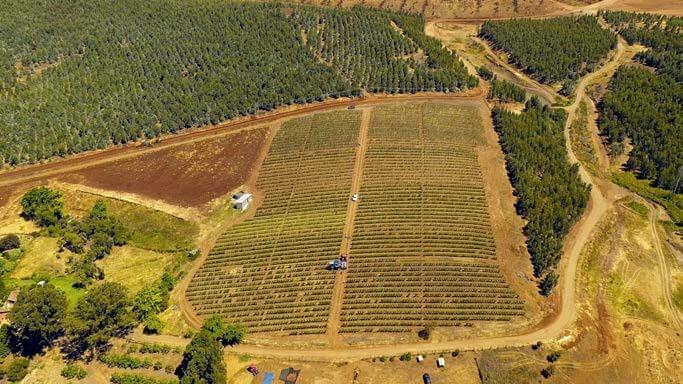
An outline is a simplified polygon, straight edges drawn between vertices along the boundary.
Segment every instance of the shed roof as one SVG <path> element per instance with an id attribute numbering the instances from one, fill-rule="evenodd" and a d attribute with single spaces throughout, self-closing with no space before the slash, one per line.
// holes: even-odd
<path id="1" fill-rule="evenodd" d="M 250 193 L 241 193 L 234 196 L 233 196 L 235 203 L 244 203 L 248 201 L 252 198 L 252 194 Z"/>

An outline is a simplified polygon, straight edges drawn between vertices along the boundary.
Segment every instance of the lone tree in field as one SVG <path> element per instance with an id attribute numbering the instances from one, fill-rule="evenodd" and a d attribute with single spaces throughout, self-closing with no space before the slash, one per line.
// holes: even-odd
<path id="1" fill-rule="evenodd" d="M 22 291 L 19 295 L 17 301 L 9 315 L 9 319 L 11 323 L 10 334 L 11 345 L 23 354 L 28 355 L 39 353 L 46 347 L 50 346 L 53 341 L 64 333 L 64 321 L 67 311 L 67 300 L 65 294 L 48 283 L 43 286 L 35 286 L 26 291 Z"/>
<path id="2" fill-rule="evenodd" d="M 67 329 L 71 355 L 79 355 L 89 350 L 94 354 L 108 344 L 110 337 L 124 335 L 134 324 L 134 317 L 130 309 L 131 303 L 128 297 L 127 289 L 119 283 L 108 282 L 94 288 L 79 301 L 74 312 L 67 323 Z"/>

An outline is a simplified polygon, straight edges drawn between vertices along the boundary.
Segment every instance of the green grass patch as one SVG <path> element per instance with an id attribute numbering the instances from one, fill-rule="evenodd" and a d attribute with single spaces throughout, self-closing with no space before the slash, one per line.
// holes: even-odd
<path id="1" fill-rule="evenodd" d="M 621 277 L 615 274 L 609 274 L 607 281 L 607 290 L 612 298 L 613 303 L 619 311 L 630 316 L 633 316 L 656 321 L 660 321 L 661 317 L 655 309 L 648 303 L 632 292 L 629 291 Z"/>
<path id="2" fill-rule="evenodd" d="M 680 194 L 674 194 L 666 190 L 652 186 L 648 180 L 642 180 L 637 178 L 633 173 L 620 171 L 612 172 L 612 178 L 613 182 L 661 205 L 664 206 L 671 218 L 680 230 L 683 226 L 683 196 Z"/>
<path id="3" fill-rule="evenodd" d="M 74 279 L 68 276 L 59 276 L 57 277 L 53 277 L 45 278 L 49 283 L 53 285 L 58 289 L 64 292 L 67 298 L 70 309 L 73 309 L 78 301 L 85 293 L 85 289 L 77 288 L 73 287 Z M 5 282 L 9 287 L 14 288 L 26 289 L 38 283 L 42 279 L 5 279 Z"/>
<path id="4" fill-rule="evenodd" d="M 172 251 L 189 250 L 194 247 L 194 238 L 198 235 L 199 229 L 197 224 L 180 219 L 158 211 L 128 203 L 112 204 L 111 214 L 127 226 L 133 235 L 128 243 L 140 248 L 159 251 Z"/>
<path id="5" fill-rule="evenodd" d="M 160 211 L 137 204 L 78 191 L 64 190 L 64 199 L 65 209 L 68 214 L 79 217 L 86 216 L 97 200 L 106 200 L 109 215 L 123 223 L 130 231 L 132 235 L 129 244 L 139 248 L 163 252 L 184 251 L 194 249 L 194 240 L 199 232 L 199 226 L 195 223 L 181 219 Z"/>
<path id="6" fill-rule="evenodd" d="M 673 294 L 673 300 L 674 304 L 679 310 L 683 310 L 683 283 L 679 282 L 676 289 Z"/>
<path id="7" fill-rule="evenodd" d="M 649 209 L 643 204 L 635 201 L 630 201 L 626 203 L 626 206 L 638 214 L 643 218 L 647 218 L 649 213 Z"/>

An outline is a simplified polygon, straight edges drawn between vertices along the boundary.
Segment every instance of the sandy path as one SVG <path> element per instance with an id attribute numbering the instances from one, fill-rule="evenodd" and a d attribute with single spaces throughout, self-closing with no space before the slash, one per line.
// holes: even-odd
<path id="1" fill-rule="evenodd" d="M 346 254 L 350 263 L 350 256 L 351 245 L 358 203 L 351 200 L 351 196 L 355 194 L 360 194 L 361 183 L 364 167 L 368 133 L 372 109 L 363 109 L 361 119 L 352 183 L 350 192 L 344 229 L 340 249 L 340 255 Z M 341 339 L 339 333 L 341 308 L 345 289 L 346 277 L 349 270 L 341 270 L 336 273 L 335 280 L 329 314 L 326 335 L 331 346 L 341 345 Z"/>

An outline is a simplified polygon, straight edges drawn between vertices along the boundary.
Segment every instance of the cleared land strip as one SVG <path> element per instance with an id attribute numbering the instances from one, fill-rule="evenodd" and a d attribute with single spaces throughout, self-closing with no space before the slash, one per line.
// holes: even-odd
<path id="1" fill-rule="evenodd" d="M 340 316 L 343 297 L 344 295 L 347 276 L 347 270 L 343 270 L 336 274 L 331 303 L 327 329 L 327 334 L 330 345 L 335 345 L 339 343 Z M 361 117 L 361 121 L 357 147 L 355 163 L 350 195 L 354 195 L 360 193 L 361 182 L 364 166 L 365 155 L 367 146 L 367 134 L 370 121 L 370 109 L 363 109 Z M 353 231 L 358 203 L 349 198 L 348 203 L 346 219 L 340 250 L 340 254 L 349 255 Z"/>
<path id="2" fill-rule="evenodd" d="M 341 315 L 341 332 L 406 332 L 424 326 L 467 326 L 480 321 L 506 321 L 523 313 L 523 303 L 503 278 L 494 262 L 496 251 L 491 230 L 483 179 L 479 167 L 476 147 L 482 144 L 482 127 L 475 107 L 456 107 L 438 104 L 415 104 L 374 108 L 372 116 L 358 210 L 349 254 L 353 261 L 349 267 Z"/>
<path id="3" fill-rule="evenodd" d="M 335 274 L 325 270 L 326 262 L 338 255 L 347 209 L 348 192 L 351 188 L 354 168 L 355 147 L 360 123 L 360 113 L 343 111 L 315 115 L 285 123 L 274 139 L 257 181 L 257 188 L 265 192 L 265 199 L 253 218 L 227 231 L 217 242 L 204 263 L 193 277 L 186 294 L 196 313 L 203 317 L 218 314 L 233 322 L 243 323 L 253 332 L 284 332 L 292 334 L 326 333 Z"/>

